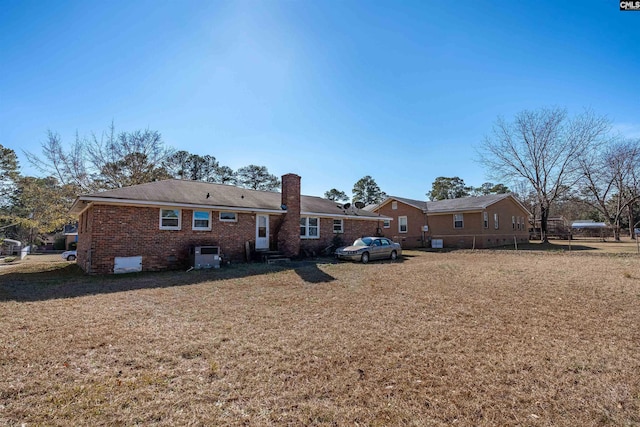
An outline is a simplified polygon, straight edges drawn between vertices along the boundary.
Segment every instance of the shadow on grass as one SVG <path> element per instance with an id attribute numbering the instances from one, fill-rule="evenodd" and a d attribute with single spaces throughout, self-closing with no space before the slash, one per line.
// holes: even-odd
<path id="1" fill-rule="evenodd" d="M 334 263 L 333 258 L 298 261 L 293 261 L 289 263 L 272 265 L 257 263 L 231 265 L 219 269 L 184 271 L 146 272 L 116 275 L 105 275 L 95 276 L 87 275 L 75 264 L 59 264 L 37 265 L 0 275 L 0 301 L 31 302 L 128 291 L 190 285 L 204 282 L 243 278 L 289 270 L 293 270 L 306 282 L 314 284 L 331 282 L 336 279 L 319 268 L 320 264 Z"/>
<path id="2" fill-rule="evenodd" d="M 32 302 L 138 290 L 190 285 L 205 282 L 244 278 L 289 270 L 293 270 L 301 279 L 310 284 L 328 283 L 337 279 L 321 269 L 319 265 L 339 263 L 334 257 L 317 258 L 272 265 L 260 263 L 236 264 L 218 269 L 183 271 L 146 272 L 115 275 L 87 275 L 74 263 L 56 263 L 31 265 L 0 275 L 0 301 Z M 416 255 L 404 255 L 393 261 L 389 260 L 373 261 L 372 264 L 401 263 Z M 358 263 L 353 263 L 356 268 L 364 267 Z"/>
<path id="3" fill-rule="evenodd" d="M 316 284 L 319 283 L 327 283 L 335 280 L 335 278 L 329 274 L 328 274 L 319 268 L 317 263 L 309 263 L 293 269 L 304 282 Z"/>

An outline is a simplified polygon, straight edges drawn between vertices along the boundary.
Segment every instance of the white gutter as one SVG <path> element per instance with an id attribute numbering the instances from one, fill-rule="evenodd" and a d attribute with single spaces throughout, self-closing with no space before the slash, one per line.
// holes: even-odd
<path id="1" fill-rule="evenodd" d="M 363 216 L 340 214 L 333 214 L 312 212 L 302 211 L 301 216 L 319 217 L 328 218 L 339 218 L 359 220 L 370 220 L 375 221 L 388 220 L 392 221 L 393 218 L 382 216 L 375 217 L 367 216 Z"/>

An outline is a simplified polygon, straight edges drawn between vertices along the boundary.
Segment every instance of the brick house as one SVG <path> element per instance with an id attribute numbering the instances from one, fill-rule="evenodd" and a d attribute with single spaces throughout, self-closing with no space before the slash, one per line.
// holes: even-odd
<path id="1" fill-rule="evenodd" d="M 435 201 L 416 200 L 390 196 L 379 205 L 367 207 L 368 210 L 393 219 L 393 223 L 387 220 L 383 221 L 383 234 L 390 236 L 396 241 L 401 243 L 403 248 L 430 247 L 432 239 L 442 239 L 444 248 L 486 248 L 515 243 L 514 239 L 518 242 L 528 242 L 529 234 L 528 220 L 530 213 L 512 194 L 500 194 Z"/>
<path id="2" fill-rule="evenodd" d="M 140 259 L 142 271 L 184 268 L 189 265 L 189 248 L 195 245 L 219 245 L 225 261 L 238 262 L 246 261 L 246 242 L 255 250 L 278 250 L 289 257 L 312 252 L 318 253 L 333 243 L 337 235 L 344 244 L 366 235 L 374 235 L 382 226 L 383 218 L 377 213 L 350 207 L 346 209 L 334 201 L 300 194 L 300 177 L 293 173 L 282 176 L 282 193 L 251 190 L 228 185 L 182 180 L 165 180 L 80 196 L 76 199 L 70 211 L 79 218 L 78 230 L 77 263 L 86 273 L 103 274 L 114 272 L 114 260 L 129 257 Z"/>

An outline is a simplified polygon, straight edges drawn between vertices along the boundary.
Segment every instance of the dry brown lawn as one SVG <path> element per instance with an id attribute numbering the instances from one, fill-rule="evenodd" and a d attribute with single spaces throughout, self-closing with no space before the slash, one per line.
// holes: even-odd
<path id="1" fill-rule="evenodd" d="M 532 241 L 528 244 L 518 246 L 520 249 L 533 250 L 578 252 L 582 252 L 592 254 L 600 253 L 621 254 L 640 254 L 640 246 L 635 240 L 631 240 L 626 237 L 617 242 L 611 238 L 602 241 L 596 238 L 575 238 L 571 241 L 565 240 L 552 240 L 547 244 L 542 244 L 538 241 Z M 510 246 L 502 249 L 513 249 Z"/>
<path id="2" fill-rule="evenodd" d="M 0 425 L 14 425 L 396 425 L 506 425 L 541 426 L 640 425 L 640 260 L 637 256 L 533 251 L 463 251 L 444 253 L 409 252 L 403 262 L 298 264 L 282 267 L 247 265 L 206 272 L 175 272 L 112 277 L 85 277 L 75 265 L 64 262 L 26 263 L 0 272 Z"/>

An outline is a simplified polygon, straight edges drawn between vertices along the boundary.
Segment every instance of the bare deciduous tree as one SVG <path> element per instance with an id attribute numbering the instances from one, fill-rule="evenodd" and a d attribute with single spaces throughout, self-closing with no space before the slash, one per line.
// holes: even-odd
<path id="1" fill-rule="evenodd" d="M 578 160 L 586 150 L 605 136 L 610 126 L 608 120 L 589 111 L 570 118 L 564 108 L 543 108 L 535 111 L 526 110 L 517 114 L 511 123 L 499 118 L 494 125 L 492 136 L 486 137 L 480 149 L 480 161 L 490 169 L 490 175 L 498 179 L 513 182 L 523 179 L 530 183 L 535 192 L 540 214 L 542 240 L 547 241 L 547 220 L 553 203 L 569 188 L 573 187 L 580 178 L 580 166 Z"/>
<path id="2" fill-rule="evenodd" d="M 581 183 L 583 200 L 598 211 L 613 227 L 615 240 L 620 240 L 620 223 L 623 216 L 639 198 L 638 189 L 640 174 L 640 140 L 625 140 L 604 146 L 594 146 L 579 159 L 583 179 Z M 632 223 L 629 228 L 634 228 Z"/>
<path id="3" fill-rule="evenodd" d="M 72 185 L 84 191 L 91 189 L 92 178 L 87 170 L 85 154 L 86 139 L 81 139 L 77 133 L 74 142 L 69 150 L 65 151 L 59 134 L 49 130 L 46 141 L 41 144 L 43 159 L 34 154 L 29 152 L 25 152 L 27 159 L 34 167 L 47 176 L 53 176 L 63 185 Z"/>
<path id="4" fill-rule="evenodd" d="M 53 176 L 63 185 L 73 185 L 80 191 L 87 192 L 133 185 L 169 177 L 163 165 L 164 160 L 172 153 L 172 149 L 165 146 L 159 131 L 143 130 L 116 133 L 113 123 L 109 129 L 99 137 L 94 134 L 89 138 L 81 138 L 78 134 L 70 149 L 65 151 L 60 136 L 49 130 L 46 141 L 42 145 L 42 158 L 32 153 L 25 153 L 29 162 L 47 176 Z"/>
<path id="5" fill-rule="evenodd" d="M 159 132 L 147 129 L 130 132 L 122 132 L 116 134 L 113 123 L 108 132 L 104 132 L 100 138 L 93 134 L 91 140 L 84 146 L 89 162 L 97 172 L 98 177 L 95 181 L 101 188 L 117 188 L 149 182 L 160 179 L 167 179 L 169 175 L 162 163 L 172 154 L 173 150 L 165 146 Z"/>

